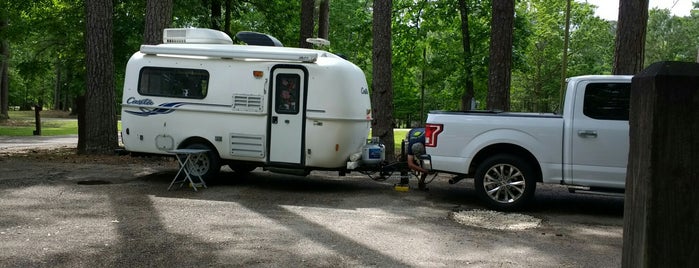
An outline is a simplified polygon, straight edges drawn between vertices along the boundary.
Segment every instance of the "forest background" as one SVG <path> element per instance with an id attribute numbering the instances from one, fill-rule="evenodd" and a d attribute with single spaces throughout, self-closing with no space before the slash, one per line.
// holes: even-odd
<path id="1" fill-rule="evenodd" d="M 392 47 L 393 116 L 397 126 L 408 127 L 422 124 L 429 110 L 459 110 L 468 72 L 472 77 L 476 108 L 485 109 L 487 92 L 491 18 L 491 0 L 462 1 L 467 4 L 470 46 L 469 64 L 465 63 L 462 41 L 462 19 L 458 0 L 392 0 Z M 27 110 L 38 104 L 46 109 L 73 110 L 76 98 L 85 92 L 86 77 L 85 54 L 85 3 L 81 0 L 44 0 L 22 1 L 3 0 L 0 16 L 0 46 L 4 55 L 0 61 L 8 66 L 9 107 Z M 514 28 L 510 105 L 512 111 L 537 112 L 553 112 L 559 107 L 562 74 L 566 1 L 540 0 L 516 0 Z M 232 35 L 239 31 L 255 31 L 273 35 L 287 46 L 298 46 L 301 16 L 301 1 L 257 0 L 240 1 L 200 0 L 174 0 L 171 27 L 194 27 L 220 29 Z M 595 6 L 574 0 L 571 4 L 569 44 L 565 77 L 592 74 L 611 74 L 617 23 L 595 16 Z M 364 70 L 370 85 L 372 78 L 372 0 L 329 1 L 329 40 L 332 44 L 325 49 L 344 56 Z M 645 66 L 658 61 L 696 61 L 699 44 L 699 12 L 695 4 L 689 16 L 677 17 L 665 9 L 650 9 L 645 46 Z M 114 103 L 119 106 L 126 62 L 143 42 L 146 1 L 114 1 L 113 18 L 113 50 L 116 92 Z M 318 18 L 320 1 L 316 1 L 314 17 Z"/>

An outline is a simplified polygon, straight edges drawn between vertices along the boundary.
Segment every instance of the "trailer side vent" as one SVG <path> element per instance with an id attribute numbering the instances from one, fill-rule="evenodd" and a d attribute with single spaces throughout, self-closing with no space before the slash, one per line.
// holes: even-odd
<path id="1" fill-rule="evenodd" d="M 253 95 L 237 94 L 233 96 L 233 108 L 232 106 L 233 111 L 254 112 L 262 112 L 262 108 L 263 98 L 261 95 Z"/>
<path id="2" fill-rule="evenodd" d="M 265 155 L 264 136 L 247 135 L 243 134 L 231 133 L 230 135 L 231 151 L 231 155 L 240 157 L 244 157 L 263 158 Z"/>

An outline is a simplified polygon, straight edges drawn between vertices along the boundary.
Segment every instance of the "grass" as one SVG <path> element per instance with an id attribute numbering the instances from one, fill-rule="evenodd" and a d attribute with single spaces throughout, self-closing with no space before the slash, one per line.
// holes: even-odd
<path id="1" fill-rule="evenodd" d="M 76 118 L 67 112 L 51 110 L 41 111 L 41 135 L 46 136 L 69 135 L 78 133 L 78 127 Z M 0 136 L 32 136 L 35 129 L 35 118 L 34 111 L 9 111 L 8 114 L 10 119 L 0 121 Z"/>
<path id="2" fill-rule="evenodd" d="M 67 112 L 54 110 L 41 111 L 41 136 L 48 136 L 73 135 L 78 135 L 78 128 L 77 117 L 71 115 Z M 9 111 L 8 114 L 11 119 L 5 120 L 0 120 L 0 136 L 32 136 L 35 129 L 35 118 L 34 111 Z M 121 130 L 121 123 L 118 121 L 118 129 Z"/>
<path id="3" fill-rule="evenodd" d="M 406 135 L 409 131 L 411 129 L 394 129 L 394 149 L 398 152 L 400 152 L 401 144 L 402 140 L 405 139 Z M 371 129 L 368 136 L 370 140 L 372 136 Z"/>
<path id="4" fill-rule="evenodd" d="M 396 150 L 400 150 L 402 140 L 405 139 L 406 135 L 410 129 L 394 129 L 394 143 Z"/>
<path id="5" fill-rule="evenodd" d="M 78 127 L 77 120 L 65 120 L 55 121 L 42 121 L 41 132 L 42 136 L 47 136 L 70 135 L 78 133 Z M 3 128 L 0 128 L 0 136 L 32 136 L 36 126 L 5 126 L 4 124 L 0 124 Z"/>
<path id="6" fill-rule="evenodd" d="M 78 129 L 76 116 L 72 116 L 67 112 L 52 110 L 41 111 L 42 123 L 42 136 L 77 135 Z M 35 129 L 34 115 L 34 111 L 9 111 L 10 120 L 0 120 L 0 136 L 32 136 Z M 409 129 L 394 129 L 394 148 L 400 150 L 401 143 Z M 121 122 L 119 122 L 118 129 L 121 130 Z M 370 132 L 369 138 L 372 136 Z"/>

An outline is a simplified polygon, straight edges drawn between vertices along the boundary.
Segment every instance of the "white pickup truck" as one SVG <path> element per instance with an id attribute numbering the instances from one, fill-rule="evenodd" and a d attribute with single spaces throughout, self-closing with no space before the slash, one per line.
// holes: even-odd
<path id="1" fill-rule="evenodd" d="M 499 210 L 519 210 L 533 199 L 537 182 L 567 185 L 573 191 L 620 194 L 624 192 L 629 143 L 629 99 L 632 76 L 593 75 L 568 78 L 562 113 L 549 114 L 482 111 L 450 112 L 444 111 L 433 111 L 429 113 L 426 124 L 426 156 L 433 171 L 450 173 L 456 175 L 449 183 L 454 183 L 465 178 L 473 178 L 476 192 L 490 207 Z"/>

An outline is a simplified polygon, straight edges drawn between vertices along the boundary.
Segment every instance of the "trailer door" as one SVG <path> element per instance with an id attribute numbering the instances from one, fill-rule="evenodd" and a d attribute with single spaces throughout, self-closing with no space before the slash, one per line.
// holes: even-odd
<path id="1" fill-rule="evenodd" d="M 306 78 L 304 69 L 293 68 L 289 67 L 273 68 L 272 73 L 272 99 L 270 123 L 270 149 L 269 162 L 297 165 L 303 164 L 303 151 L 305 144 L 303 133 L 304 129 Z"/>

